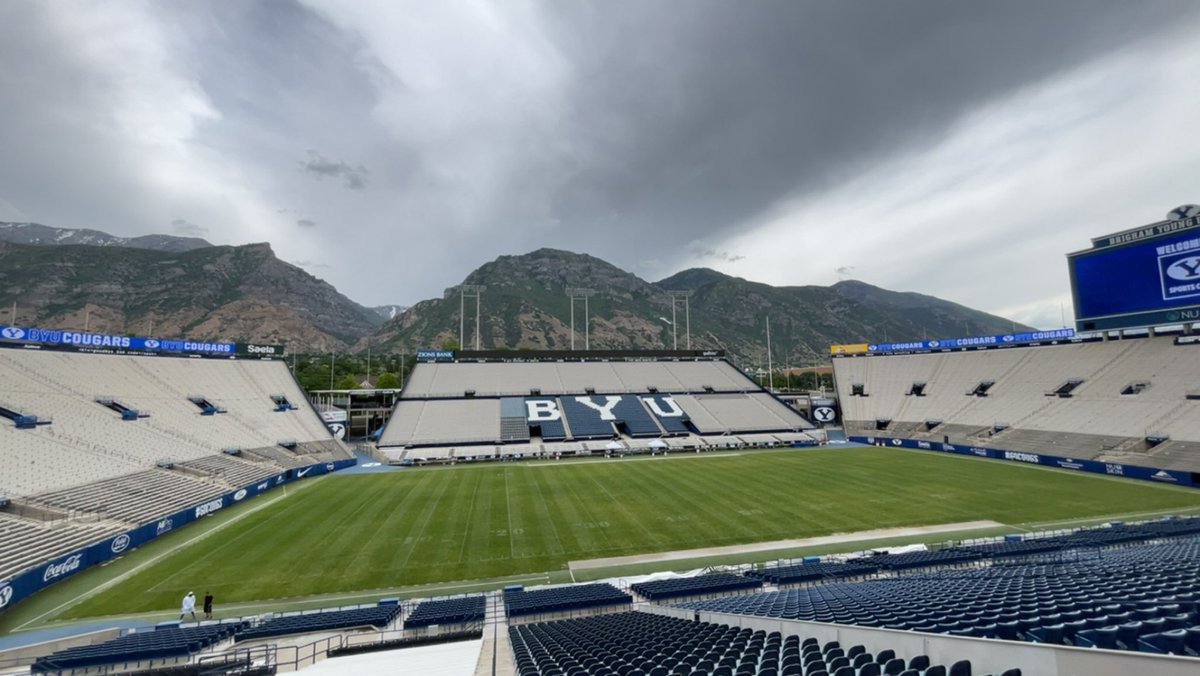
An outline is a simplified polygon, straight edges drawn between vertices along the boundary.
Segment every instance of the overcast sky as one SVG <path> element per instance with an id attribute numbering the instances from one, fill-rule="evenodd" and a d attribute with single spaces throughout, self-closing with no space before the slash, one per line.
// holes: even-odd
<path id="1" fill-rule="evenodd" d="M 1057 326 L 1069 298 L 1064 253 L 1086 247 L 1090 237 L 1160 220 L 1171 207 L 1200 200 L 1200 6 L 1192 0 L 814 2 L 673 0 L 361 2 L 334 0 L 94 2 L 5 0 L 0 8 L 0 220 L 94 228 L 125 236 L 160 233 L 200 236 L 220 245 L 269 241 L 282 259 L 297 263 L 363 304 L 410 303 L 440 294 L 485 261 L 546 246 L 590 253 L 652 281 L 700 265 L 775 285 L 825 284 L 851 277 L 892 289 L 925 292 L 1043 327 Z"/>

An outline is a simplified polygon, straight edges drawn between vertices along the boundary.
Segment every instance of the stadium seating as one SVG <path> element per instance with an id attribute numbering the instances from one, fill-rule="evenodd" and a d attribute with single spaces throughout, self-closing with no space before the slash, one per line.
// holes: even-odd
<path id="1" fill-rule="evenodd" d="M 653 601 L 757 589 L 762 587 L 762 580 L 726 573 L 715 573 L 706 575 L 650 581 L 634 584 L 631 588 L 638 594 L 648 600 Z"/>
<path id="2" fill-rule="evenodd" d="M 486 598 L 480 595 L 457 598 L 428 600 L 419 603 L 405 619 L 403 625 L 405 629 L 412 629 L 440 625 L 481 622 L 485 619 L 486 605 Z"/>
<path id="3" fill-rule="evenodd" d="M 737 614 L 853 624 L 905 630 L 1076 645 L 1139 649 L 1138 639 L 1144 635 L 1160 641 L 1162 632 L 1185 629 L 1200 622 L 1200 570 L 1195 563 L 1200 557 L 1200 537 L 1191 536 L 1119 548 L 1066 550 L 1049 555 L 1042 554 L 985 567 L 902 575 L 856 582 L 835 582 L 791 590 L 684 603 L 685 608 Z"/>
<path id="4" fill-rule="evenodd" d="M 227 491 L 229 487 L 205 482 L 180 472 L 160 469 L 152 469 L 73 488 L 31 496 L 29 502 L 35 505 L 45 505 L 71 511 L 85 511 L 136 524 L 148 522 L 163 514 L 167 514 L 217 497 Z"/>
<path id="5" fill-rule="evenodd" d="M 598 450 L 587 445 L 588 440 L 619 440 L 623 451 L 643 452 L 684 448 L 687 442 L 650 444 L 646 440 L 685 435 L 693 447 L 737 447 L 787 444 L 811 439 L 781 439 L 778 435 L 797 435 L 814 427 L 796 411 L 764 391 L 725 361 L 628 361 L 604 362 L 511 362 L 418 364 L 379 439 L 379 448 L 391 462 L 450 462 L 462 457 L 493 458 L 585 454 Z M 723 437 L 719 443 L 702 442 L 696 433 Z M 498 447 L 473 451 L 472 446 L 490 446 Z M 547 443 L 569 445 L 547 449 Z M 506 449 L 507 444 L 516 444 L 520 449 Z"/>
<path id="6" fill-rule="evenodd" d="M 164 459 L 181 463 L 218 455 L 227 447 L 247 449 L 272 446 L 286 437 L 303 443 L 333 441 L 322 421 L 309 406 L 276 413 L 272 396 L 281 394 L 296 403 L 306 399 L 284 364 L 278 361 L 193 359 L 0 349 L 0 375 L 6 402 L 18 406 L 33 406 L 53 419 L 53 423 L 26 430 L 0 425 L 0 443 L 7 451 L 0 459 L 0 494 L 12 498 L 56 491 L 145 469 Z M 111 398 L 150 417 L 124 421 L 119 413 L 96 402 Z M 189 398 L 199 396 L 222 406 L 228 412 L 204 417 Z M 340 445 L 330 457 L 352 457 Z"/>
<path id="7" fill-rule="evenodd" d="M 944 353 L 879 356 L 834 359 L 834 369 L 846 429 L 874 435 L 876 419 L 893 420 L 884 434 L 940 440 L 947 436 L 951 443 L 1030 451 L 1062 456 L 1194 471 L 1200 470 L 1200 400 L 1189 398 L 1200 381 L 1200 359 L 1193 345 L 1175 345 L 1171 336 L 1049 346 Z M 926 382 L 922 397 L 908 395 L 914 382 Z M 1068 396 L 1048 396 L 1077 380 Z M 1146 444 L 1149 434 L 1168 438 L 1164 444 Z M 975 394 L 981 382 L 992 382 L 984 397 Z M 928 431 L 923 423 L 931 418 L 945 422 Z M 868 396 L 852 396 L 854 385 L 861 385 Z"/>
<path id="8" fill-rule="evenodd" d="M 878 566 L 872 564 L 869 559 L 857 559 L 846 563 L 836 562 L 812 562 L 803 564 L 771 566 L 749 571 L 745 574 L 777 585 L 793 584 L 840 578 L 852 578 L 873 574 L 879 570 Z"/>
<path id="9" fill-rule="evenodd" d="M 150 631 L 130 633 L 108 642 L 62 650 L 36 660 L 31 667 L 32 673 L 47 673 L 117 664 L 121 664 L 186 657 L 234 636 L 245 627 L 239 623 L 224 623 L 186 628 L 169 628 Z"/>
<path id="10" fill-rule="evenodd" d="M 530 591 L 505 589 L 504 600 L 507 614 L 511 618 L 524 616 L 629 604 L 632 603 L 632 597 L 609 584 L 600 583 L 540 589 Z"/>
<path id="11" fill-rule="evenodd" d="M 111 523 L 47 523 L 0 512 L 0 540 L 4 545 L 0 550 L 0 580 L 4 580 L 28 567 L 51 559 L 106 537 L 114 535 L 124 530 L 123 526 Z"/>
<path id="12" fill-rule="evenodd" d="M 405 387 L 404 398 L 427 398 L 462 397 L 467 390 L 474 391 L 476 397 L 526 396 L 534 389 L 547 396 L 584 394 L 589 388 L 598 393 L 646 393 L 651 386 L 662 392 L 702 392 L 708 390 L 720 392 L 738 392 L 759 390 L 758 386 L 726 362 L 717 360 L 677 361 L 636 361 L 586 362 L 459 363 L 418 363 Z"/>
<path id="13" fill-rule="evenodd" d="M 603 419 L 599 412 L 578 400 L 581 399 L 602 406 L 607 402 L 601 397 L 579 397 L 565 396 L 558 399 L 560 408 L 567 421 L 573 439 L 611 439 L 617 435 L 613 421 Z"/>
<path id="14" fill-rule="evenodd" d="M 388 626 L 402 612 L 399 605 L 389 604 L 346 610 L 322 611 L 278 616 L 246 629 L 238 634 L 237 641 L 245 641 L 269 637 L 370 626 L 381 628 Z"/>
<path id="15" fill-rule="evenodd" d="M 930 665 L 927 657 L 915 655 L 906 662 L 889 649 L 872 656 L 861 646 L 843 647 L 834 640 L 821 646 L 816 639 L 727 626 L 636 612 L 632 612 L 513 626 L 508 630 L 518 676 L 539 676 L 592 674 L 598 676 L 817 676 L 875 676 L 901 673 L 900 669 L 912 668 L 912 674 L 970 674 L 970 661 L 961 661 L 950 666 Z M 1010 671 L 1008 676 L 1019 676 L 1019 671 Z"/>

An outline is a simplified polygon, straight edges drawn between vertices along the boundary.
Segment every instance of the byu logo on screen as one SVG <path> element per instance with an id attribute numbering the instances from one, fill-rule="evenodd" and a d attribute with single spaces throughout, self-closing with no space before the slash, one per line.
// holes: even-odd
<path id="1" fill-rule="evenodd" d="M 1194 250 L 1182 252 L 1173 252 L 1159 256 L 1158 260 L 1163 299 L 1168 301 L 1177 299 L 1200 296 L 1200 255 Z"/>
<path id="2" fill-rule="evenodd" d="M 813 409 L 813 416 L 816 421 L 824 423 L 832 422 L 835 418 L 835 413 L 833 409 L 829 407 L 817 407 Z"/>
<path id="3" fill-rule="evenodd" d="M 25 337 L 26 333 L 23 329 L 16 327 L 10 326 L 4 328 L 0 333 L 6 339 L 18 340 Z"/>
<path id="4" fill-rule="evenodd" d="M 113 554 L 119 554 L 129 547 L 130 539 L 127 534 L 122 534 L 113 539 L 110 548 Z"/>
<path id="5" fill-rule="evenodd" d="M 0 608 L 6 607 L 10 601 L 13 595 L 13 591 L 11 586 L 6 586 L 0 589 Z"/>
<path id="6" fill-rule="evenodd" d="M 1173 279 L 1181 281 L 1192 281 L 1200 279 L 1200 256 L 1192 256 L 1175 261 L 1168 266 L 1166 270 L 1166 274 Z"/>

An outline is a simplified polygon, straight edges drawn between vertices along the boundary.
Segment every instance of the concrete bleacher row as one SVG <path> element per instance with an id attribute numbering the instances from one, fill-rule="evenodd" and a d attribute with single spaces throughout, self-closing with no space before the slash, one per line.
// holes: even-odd
<path id="1" fill-rule="evenodd" d="M 301 444 L 333 442 L 321 419 L 306 405 L 290 411 L 276 411 L 272 396 L 282 395 L 294 403 L 305 403 L 305 397 L 282 361 L 218 360 L 90 354 L 32 350 L 0 349 L 0 382 L 4 382 L 0 405 L 53 422 L 30 429 L 17 429 L 10 424 L 0 425 L 0 443 L 6 452 L 0 458 L 0 495 L 15 497 L 50 491 L 148 468 L 163 459 L 181 463 L 215 455 L 228 447 L 251 448 L 271 447 L 283 439 L 293 439 Z M 110 399 L 149 416 L 125 421 L 118 412 L 98 403 L 96 399 Z M 205 416 L 191 398 L 201 397 L 226 411 Z M 345 452 L 318 446 L 333 457 L 347 457 Z"/>
<path id="2" fill-rule="evenodd" d="M 113 522 L 51 524 L 0 513 L 0 540 L 4 545 L 0 550 L 0 580 L 4 580 L 26 568 L 124 530 L 126 526 Z"/>
<path id="3" fill-rule="evenodd" d="M 1046 346 L 945 353 L 879 356 L 834 359 L 834 368 L 844 422 L 851 433 L 876 434 L 876 420 L 892 421 L 880 435 L 941 440 L 948 436 L 951 443 L 994 447 L 1188 470 L 1200 470 L 1200 401 L 1188 397 L 1200 390 L 1200 350 L 1193 345 L 1175 345 L 1171 336 Z M 1053 393 L 1070 381 L 1080 381 L 1065 397 Z M 1147 436 L 1168 436 L 1169 441 L 1157 445 L 1145 443 Z M 992 382 L 984 397 L 972 394 L 981 383 Z M 908 394 L 919 383 L 925 384 L 921 396 Z M 932 419 L 944 423 L 930 429 L 924 424 Z M 866 397 L 852 394 L 859 385 Z"/>
<path id="4" fill-rule="evenodd" d="M 725 361 L 656 361 L 481 363 L 419 363 L 404 389 L 404 398 L 462 397 L 468 389 L 481 397 L 528 395 L 534 388 L 544 395 L 560 395 L 586 392 L 589 388 L 597 392 L 622 393 L 645 393 L 652 387 L 662 392 L 702 392 L 708 390 L 719 392 L 757 391 L 758 386 Z"/>
<path id="5" fill-rule="evenodd" d="M 476 444 L 424 446 L 416 448 L 398 448 L 381 447 L 377 450 L 391 463 L 412 462 L 442 463 L 460 461 L 499 460 L 533 458 L 550 458 L 558 456 L 586 456 L 596 454 L 614 455 L 737 449 L 816 444 L 819 438 L 810 433 L 745 434 L 718 436 L 703 436 L 671 437 L 659 439 L 639 439 L 621 438 L 616 440 L 542 443 Z"/>

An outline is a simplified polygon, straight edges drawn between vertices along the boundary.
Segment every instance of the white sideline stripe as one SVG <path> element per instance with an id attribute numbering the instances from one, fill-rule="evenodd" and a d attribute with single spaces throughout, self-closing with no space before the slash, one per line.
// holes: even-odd
<path id="1" fill-rule="evenodd" d="M 204 533 L 198 534 L 171 547 L 147 561 L 80 595 L 16 627 L 13 631 L 18 631 L 56 614 L 93 596 L 108 589 L 181 549 L 221 531 L 231 524 L 235 523 L 240 520 L 287 497 L 287 490 L 290 485 L 285 484 L 282 494 L 274 497 L 268 501 L 258 505 L 232 518 L 227 522 Z"/>
<path id="2" fill-rule="evenodd" d="M 976 521 L 918 527 L 881 529 L 838 534 L 804 539 L 788 540 L 676 551 L 568 562 L 569 570 L 579 570 L 700 558 L 817 546 L 891 538 L 948 533 L 961 531 L 1009 527 L 996 521 L 981 520 Z"/>
<path id="3" fill-rule="evenodd" d="M 1151 511 L 1103 515 L 1065 520 L 1041 522 L 1035 522 L 1024 524 L 1035 530 L 1044 530 L 1046 527 L 1079 523 L 1122 520 L 1152 516 L 1187 514 L 1200 511 L 1200 507 L 1185 507 Z"/>

